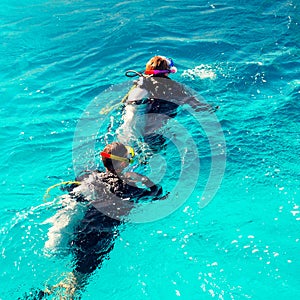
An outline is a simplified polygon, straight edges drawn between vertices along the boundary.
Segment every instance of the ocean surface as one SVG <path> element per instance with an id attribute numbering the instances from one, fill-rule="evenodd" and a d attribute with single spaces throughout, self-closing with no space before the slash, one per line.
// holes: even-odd
<path id="1" fill-rule="evenodd" d="M 206 123 L 200 114 L 192 119 L 184 107 L 175 119 L 180 128 L 170 126 L 170 132 L 174 140 L 160 156 L 162 164 L 135 168 L 158 181 L 165 191 L 175 190 L 174 197 L 166 201 L 178 200 L 169 212 L 159 216 L 160 210 L 145 221 L 126 223 L 109 257 L 90 279 L 81 299 L 137 300 L 180 299 L 188 300 L 217 299 L 282 299 L 297 300 L 300 294 L 300 163 L 300 0 L 257 1 L 234 0 L 221 2 L 185 0 L 150 1 L 32 0 L 2 0 L 0 4 L 0 91 L 1 101 L 0 168 L 1 197 L 0 208 L 0 300 L 20 299 L 31 290 L 57 283 L 64 273 L 72 271 L 72 255 L 48 255 L 43 251 L 49 227 L 45 221 L 60 210 L 55 201 L 63 192 L 58 188 L 51 190 L 48 202 L 43 201 L 47 188 L 62 181 L 74 180 L 77 172 L 84 164 L 90 167 L 99 167 L 99 158 L 92 152 L 115 138 L 115 129 L 121 116 L 119 108 L 102 115 L 94 112 L 120 102 L 120 97 L 126 94 L 133 79 L 124 76 L 128 68 L 142 72 L 146 63 L 154 54 L 172 57 L 179 72 L 170 76 L 194 91 L 211 106 L 221 106 Z M 78 150 L 85 136 L 92 137 L 92 151 Z M 115 124 L 108 135 L 106 126 L 114 120 Z M 93 109 L 94 127 L 87 116 Z M 194 157 L 183 153 L 194 148 Z"/>

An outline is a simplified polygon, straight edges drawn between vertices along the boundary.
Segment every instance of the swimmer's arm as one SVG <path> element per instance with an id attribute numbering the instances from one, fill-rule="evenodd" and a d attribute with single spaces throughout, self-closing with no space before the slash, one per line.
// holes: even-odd
<path id="1" fill-rule="evenodd" d="M 151 188 L 151 187 L 155 185 L 147 176 L 142 175 L 135 172 L 127 172 L 125 175 L 126 179 L 127 179 L 134 182 L 140 182 L 147 187 Z"/>
<path id="2" fill-rule="evenodd" d="M 151 192 L 155 192 L 160 190 L 161 189 L 162 189 L 160 185 L 157 185 L 153 182 L 146 176 L 133 172 L 127 172 L 125 175 L 127 179 L 128 179 L 136 183 L 139 182 L 140 182 L 148 188 L 149 188 Z"/>
<path id="3" fill-rule="evenodd" d="M 193 108 L 196 112 L 206 111 L 211 113 L 216 111 L 221 107 L 217 106 L 212 106 L 206 103 L 201 102 L 196 98 L 192 96 L 188 96 L 183 99 L 183 103 L 186 104 L 187 104 Z"/>
<path id="4" fill-rule="evenodd" d="M 151 201 L 164 200 L 168 197 L 169 193 L 170 192 L 163 194 L 163 190 L 161 186 L 158 184 L 153 183 L 149 178 L 140 174 L 133 172 L 128 172 L 124 175 L 130 180 L 133 180 L 135 183 L 140 182 L 148 188 L 148 191 L 143 195 L 147 197 L 151 196 Z"/>
<path id="5" fill-rule="evenodd" d="M 197 96 L 192 92 L 186 89 L 183 85 L 176 82 L 173 82 L 171 86 L 172 93 L 171 97 L 177 99 L 177 100 L 176 104 L 180 106 L 186 104 L 190 106 L 194 111 L 199 112 L 209 112 L 211 113 L 217 111 L 219 108 L 219 106 L 213 105 L 206 103 L 205 102 L 202 97 Z"/>

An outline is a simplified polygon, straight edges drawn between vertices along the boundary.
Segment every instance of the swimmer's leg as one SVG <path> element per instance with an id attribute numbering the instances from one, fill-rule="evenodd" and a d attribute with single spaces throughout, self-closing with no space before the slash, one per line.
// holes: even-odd
<path id="1" fill-rule="evenodd" d="M 40 300 L 45 299 L 43 300 L 49 299 L 72 300 L 76 299 L 79 300 L 81 296 L 81 293 L 86 282 L 85 282 L 83 274 L 77 274 L 72 272 L 66 274 L 64 279 L 59 282 L 59 283 L 52 286 L 45 287 L 45 290 L 39 289 L 33 289 L 29 292 L 25 294 L 22 298 L 18 298 L 18 300 Z"/>
<path id="2" fill-rule="evenodd" d="M 107 259 L 114 246 L 114 242 L 118 234 L 117 226 L 120 225 L 120 221 L 111 218 L 103 214 L 94 207 L 90 207 L 88 211 L 85 214 L 84 218 L 76 229 L 75 235 L 71 245 L 74 258 L 74 263 L 73 280 L 70 284 L 76 285 L 76 290 L 82 290 L 84 287 L 89 277 L 102 263 L 106 259 Z"/>
<path id="3" fill-rule="evenodd" d="M 49 295 L 50 294 L 45 291 L 40 289 L 33 289 L 29 291 L 31 292 L 26 293 L 22 298 L 18 298 L 18 300 L 37 300 L 46 299 L 47 295 Z"/>

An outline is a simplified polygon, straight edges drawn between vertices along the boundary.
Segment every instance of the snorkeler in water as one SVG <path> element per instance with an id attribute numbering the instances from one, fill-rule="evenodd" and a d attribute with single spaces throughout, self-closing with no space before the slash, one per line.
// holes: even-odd
<path id="1" fill-rule="evenodd" d="M 106 170 L 105 172 L 95 171 L 85 175 L 78 180 L 84 182 L 79 186 L 74 188 L 70 193 L 79 201 L 88 201 L 90 205 L 76 231 L 75 237 L 72 242 L 75 255 L 75 273 L 79 273 L 80 275 L 92 273 L 103 260 L 113 246 L 112 241 L 117 237 L 117 226 L 122 223 L 123 218 L 127 216 L 136 203 L 148 200 L 158 200 L 162 195 L 162 190 L 161 186 L 155 184 L 147 177 L 134 172 L 124 172 L 124 170 L 132 160 L 133 153 L 133 149 L 117 142 L 115 142 L 106 146 L 100 154 Z"/>
<path id="2" fill-rule="evenodd" d="M 181 84 L 171 79 L 169 76 L 177 72 L 177 70 L 172 59 L 164 56 L 153 56 L 146 64 L 144 73 L 130 70 L 125 73 L 129 77 L 139 76 L 138 80 L 135 80 L 132 88 L 123 100 L 124 104 L 123 117 L 123 123 L 118 130 L 118 139 L 124 143 L 127 143 L 137 139 L 141 139 L 148 145 L 151 150 L 156 152 L 162 149 L 165 145 L 165 138 L 161 130 L 170 118 L 174 118 L 177 115 L 179 106 L 188 105 L 196 112 L 204 111 L 209 112 L 213 112 L 217 110 L 218 106 L 213 107 L 197 99 L 195 95 Z"/>
<path id="3" fill-rule="evenodd" d="M 70 249 L 74 256 L 73 271 L 63 280 L 59 283 L 43 290 L 35 290 L 26 295 L 24 299 L 49 299 L 46 297 L 59 297 L 53 299 L 80 299 L 80 295 L 84 288 L 90 275 L 107 259 L 114 246 L 114 242 L 119 233 L 118 227 L 126 221 L 125 219 L 137 202 L 160 200 L 164 198 L 161 186 L 155 184 L 147 177 L 134 172 L 125 172 L 125 168 L 133 161 L 134 152 L 132 148 L 124 145 L 118 142 L 113 142 L 105 147 L 100 153 L 105 170 L 104 172 L 97 170 L 92 172 L 88 172 L 76 179 L 75 183 L 68 187 L 69 194 L 74 200 L 86 205 L 84 216 L 76 227 L 73 237 L 70 243 Z"/>

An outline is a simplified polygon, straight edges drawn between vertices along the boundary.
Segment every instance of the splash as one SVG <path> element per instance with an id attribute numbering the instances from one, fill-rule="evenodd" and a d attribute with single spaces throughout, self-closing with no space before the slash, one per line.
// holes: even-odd
<path id="1" fill-rule="evenodd" d="M 189 79 L 194 80 L 198 78 L 203 79 L 209 79 L 213 80 L 217 77 L 211 66 L 210 66 L 202 64 L 198 66 L 197 65 L 194 69 L 190 69 L 184 70 L 184 71 L 181 76 L 184 77 L 191 78 Z"/>

